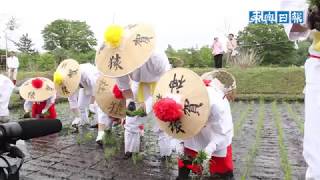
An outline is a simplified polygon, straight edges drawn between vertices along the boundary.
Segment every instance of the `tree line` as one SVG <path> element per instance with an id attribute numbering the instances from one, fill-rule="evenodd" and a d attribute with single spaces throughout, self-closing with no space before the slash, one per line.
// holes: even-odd
<path id="1" fill-rule="evenodd" d="M 18 42 L 13 42 L 19 51 L 20 64 L 22 69 L 30 69 L 38 71 L 45 70 L 51 70 L 64 59 L 69 58 L 74 58 L 81 62 L 93 62 L 95 57 L 95 48 L 97 44 L 97 40 L 94 36 L 94 32 L 90 30 L 90 26 L 85 21 L 81 21 L 62 19 L 58 19 L 45 26 L 41 33 L 43 37 L 45 53 L 40 53 L 34 48 L 34 44 L 27 33 L 22 35 Z M 240 55 L 252 52 L 254 52 L 256 56 L 239 56 L 244 63 L 248 58 L 256 58 L 256 65 L 273 66 L 286 66 L 295 65 L 299 66 L 303 64 L 308 54 L 308 48 L 311 44 L 311 40 L 301 41 L 297 43 L 299 48 L 295 48 L 295 44 L 288 40 L 282 25 L 273 24 L 269 25 L 265 24 L 250 24 L 242 30 L 238 32 L 237 39 L 239 46 Z M 213 67 L 212 52 L 209 45 L 198 48 L 194 48 L 174 49 L 170 44 L 165 51 L 174 67 Z M 0 50 L 0 54 L 5 54 L 5 51 Z"/>

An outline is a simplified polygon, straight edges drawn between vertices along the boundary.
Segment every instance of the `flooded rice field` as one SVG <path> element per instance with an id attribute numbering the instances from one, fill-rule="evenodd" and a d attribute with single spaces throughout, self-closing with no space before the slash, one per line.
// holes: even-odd
<path id="1" fill-rule="evenodd" d="M 134 155 L 132 159 L 127 160 L 123 160 L 123 136 L 121 127 L 116 127 L 110 137 L 114 142 L 107 143 L 103 148 L 96 145 L 95 141 L 96 133 L 96 129 L 83 128 L 79 134 L 72 134 L 68 127 L 72 119 L 69 112 L 68 104 L 59 104 L 57 106 L 59 117 L 65 125 L 61 133 L 35 139 L 25 142 L 27 151 L 27 156 L 26 161 L 22 167 L 21 174 L 22 179 L 28 180 L 33 179 L 73 179 L 77 180 L 84 179 L 155 179 L 174 179 L 177 175 L 176 154 L 168 161 L 161 161 L 159 157 L 159 150 L 157 144 L 157 138 L 151 130 L 154 122 L 151 118 L 145 125 L 145 132 L 141 146 L 141 153 Z M 300 103 L 279 103 L 249 102 L 236 102 L 231 105 L 232 109 L 234 124 L 233 155 L 235 170 L 235 179 L 304 179 L 306 167 L 302 154 L 302 150 L 304 111 L 304 105 Z M 23 113 L 16 110 L 12 110 L 13 115 L 12 119 L 16 119 Z"/>

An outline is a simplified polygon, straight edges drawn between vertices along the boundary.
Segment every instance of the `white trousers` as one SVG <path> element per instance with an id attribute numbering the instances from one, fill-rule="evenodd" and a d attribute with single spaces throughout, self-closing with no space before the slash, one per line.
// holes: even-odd
<path id="1" fill-rule="evenodd" d="M 148 116 L 146 117 L 126 117 L 125 132 L 125 152 L 139 152 L 140 144 L 140 132 L 139 125 L 144 124 L 147 118 L 150 118 L 150 114 L 153 118 L 152 110 L 152 96 L 148 87 L 144 87 L 144 94 L 146 110 Z M 155 124 L 154 131 L 158 137 L 158 143 L 160 151 L 160 155 L 163 156 L 170 156 L 172 152 L 172 148 L 171 143 L 172 138 L 171 138 L 162 131 L 161 131 L 158 126 L 156 122 Z M 131 88 L 135 97 L 136 97 L 138 89 L 139 83 L 137 82 L 133 82 Z"/>
<path id="2" fill-rule="evenodd" d="M 83 88 L 81 88 L 71 96 L 68 99 L 70 108 L 73 109 L 79 109 L 81 121 L 85 123 L 89 123 L 88 113 L 88 109 L 91 101 L 91 97 L 93 96 L 85 94 L 85 92 Z"/>
<path id="3" fill-rule="evenodd" d="M 319 119 L 320 115 L 320 85 L 315 86 L 307 84 L 305 90 L 305 116 L 304 133 L 303 154 L 308 166 L 306 174 L 306 180 L 320 180 L 320 130 L 319 132 L 320 123 Z"/>
<path id="4" fill-rule="evenodd" d="M 8 75 L 9 79 L 14 80 L 16 80 L 17 76 L 17 70 L 18 72 L 17 68 L 8 68 Z"/>

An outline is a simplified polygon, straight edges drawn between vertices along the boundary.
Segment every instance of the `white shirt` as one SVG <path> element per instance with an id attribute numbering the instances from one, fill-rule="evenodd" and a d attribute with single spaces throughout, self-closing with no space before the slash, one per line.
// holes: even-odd
<path id="1" fill-rule="evenodd" d="M 93 65 L 89 63 L 84 63 L 86 64 L 80 64 L 80 68 L 81 76 L 80 83 L 83 87 L 86 95 L 91 95 L 93 96 L 95 86 L 96 82 L 100 75 L 100 73 L 96 67 L 96 66 Z"/>
<path id="2" fill-rule="evenodd" d="M 80 83 L 83 87 L 83 90 L 86 95 L 94 96 L 94 90 L 96 82 L 101 73 L 98 70 L 95 66 L 89 63 L 84 63 L 86 64 L 80 64 L 80 72 L 81 74 Z M 69 103 L 73 104 L 73 103 L 77 102 L 78 96 L 78 91 L 77 91 L 74 93 L 69 97 L 68 98 Z"/>
<path id="3" fill-rule="evenodd" d="M 11 95 L 14 88 L 14 85 L 10 79 L 5 76 L 0 74 L 0 90 L 1 88 L 0 95 L 0 116 L 9 116 L 9 112 L 8 107 Z"/>
<path id="4" fill-rule="evenodd" d="M 15 68 L 15 69 L 19 68 L 19 61 L 17 57 L 15 56 L 11 56 L 13 57 L 8 57 L 6 61 L 7 67 L 10 68 Z"/>
<path id="5" fill-rule="evenodd" d="M 139 68 L 134 71 L 128 75 L 117 78 L 116 77 L 117 83 L 120 89 L 125 90 L 130 89 L 130 79 L 136 82 L 157 82 L 163 74 L 171 68 L 171 66 L 167 57 L 165 53 L 163 51 L 161 52 L 154 52 L 147 62 Z"/>
<path id="6" fill-rule="evenodd" d="M 206 148 L 211 148 L 214 153 L 221 151 L 225 153 L 226 148 L 231 144 L 233 135 L 233 127 L 232 116 L 229 101 L 224 97 L 224 93 L 217 87 L 215 87 L 211 84 L 211 86 L 207 87 L 211 107 L 211 111 L 207 122 L 204 128 L 194 137 L 184 141 L 184 146 L 197 152 Z"/>

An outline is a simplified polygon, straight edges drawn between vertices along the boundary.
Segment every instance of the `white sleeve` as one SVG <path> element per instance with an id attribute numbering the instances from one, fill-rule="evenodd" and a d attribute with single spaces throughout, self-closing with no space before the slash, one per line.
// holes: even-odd
<path id="1" fill-rule="evenodd" d="M 56 95 L 53 96 L 48 99 L 47 99 L 46 104 L 47 105 L 43 108 L 47 110 L 51 107 L 50 106 L 54 104 L 56 99 Z"/>
<path id="2" fill-rule="evenodd" d="M 72 94 L 72 95 L 68 97 L 68 101 L 69 103 L 70 109 L 74 109 L 78 108 L 78 98 L 79 90 L 77 90 L 77 91 Z"/>
<path id="3" fill-rule="evenodd" d="M 32 109 L 32 104 L 34 104 L 30 101 L 25 101 L 24 104 L 24 111 L 26 112 L 30 112 Z"/>
<path id="4" fill-rule="evenodd" d="M 115 78 L 118 86 L 120 87 L 118 88 L 122 90 L 126 90 L 130 89 L 130 80 L 129 75 L 126 75 L 121 77 Z"/>
<path id="5" fill-rule="evenodd" d="M 210 138 L 211 140 L 207 146 L 207 148 L 215 150 L 215 147 L 218 147 L 225 146 L 225 147 L 230 144 L 232 139 L 233 133 L 233 128 L 232 117 L 229 104 L 226 99 L 222 99 L 222 97 L 218 96 L 214 96 L 216 97 L 212 100 L 215 100 L 215 104 L 214 102 L 211 107 L 211 111 L 207 125 L 212 131 L 212 133 L 210 133 L 211 137 Z M 221 100 L 220 100 L 216 98 L 221 98 Z"/>
<path id="6" fill-rule="evenodd" d="M 304 11 L 304 24 L 303 24 L 305 27 L 307 22 L 308 6 L 305 0 L 282 0 L 280 3 L 280 8 L 281 10 L 294 11 Z M 285 23 L 284 28 L 289 40 L 293 41 L 300 40 L 304 40 L 307 38 L 308 38 L 310 32 L 309 31 L 301 32 L 291 32 L 291 31 L 293 24 L 286 24 Z"/>

